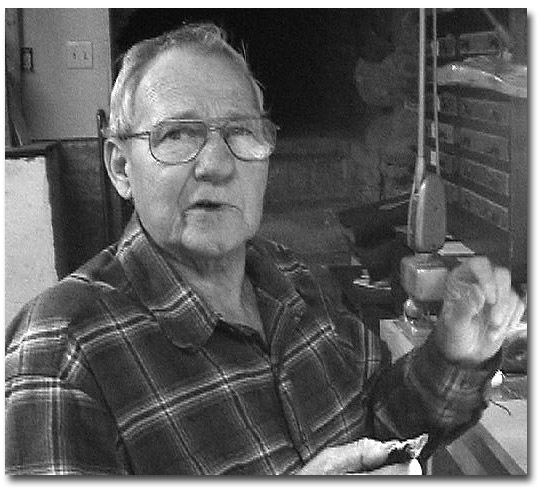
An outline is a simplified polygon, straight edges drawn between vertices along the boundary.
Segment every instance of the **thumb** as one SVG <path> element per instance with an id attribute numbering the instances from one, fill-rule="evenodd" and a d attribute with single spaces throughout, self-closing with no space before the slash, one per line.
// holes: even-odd
<path id="1" fill-rule="evenodd" d="M 466 324 L 475 316 L 481 312 L 486 301 L 486 297 L 479 284 L 475 283 L 470 280 L 465 278 L 457 271 L 449 275 L 447 279 L 443 308 L 443 317 L 450 317 L 453 322 L 459 324 Z"/>
<path id="2" fill-rule="evenodd" d="M 340 446 L 325 449 L 303 467 L 298 473 L 300 475 L 337 475 L 352 472 L 357 472 L 376 468 L 384 464 L 393 446 L 391 443 L 385 443 L 367 438 L 363 438 L 357 441 Z"/>

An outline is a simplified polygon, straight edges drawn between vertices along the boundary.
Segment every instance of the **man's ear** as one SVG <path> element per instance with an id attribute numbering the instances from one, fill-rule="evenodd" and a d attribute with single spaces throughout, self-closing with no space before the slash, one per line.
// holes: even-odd
<path id="1" fill-rule="evenodd" d="M 127 169 L 129 165 L 125 147 L 115 139 L 109 139 L 105 141 L 104 148 L 104 159 L 106 168 L 110 179 L 121 197 L 127 200 L 132 199 L 132 191 L 129 177 Z"/>

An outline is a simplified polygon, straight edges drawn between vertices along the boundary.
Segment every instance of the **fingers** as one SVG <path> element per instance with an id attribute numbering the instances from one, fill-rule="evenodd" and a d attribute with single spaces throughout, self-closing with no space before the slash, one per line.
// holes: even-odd
<path id="1" fill-rule="evenodd" d="M 520 321 L 521 320 L 526 309 L 526 306 L 524 302 L 518 296 L 518 302 L 509 323 L 508 322 L 508 327 L 511 329 L 517 326 Z"/>
<path id="2" fill-rule="evenodd" d="M 320 453 L 303 467 L 298 473 L 300 475 L 337 475 L 352 472 L 356 472 L 376 468 L 384 464 L 391 449 L 390 444 L 366 438 L 363 438 L 357 441 L 340 446 L 328 448 Z"/>
<path id="3" fill-rule="evenodd" d="M 493 305 L 490 316 L 490 323 L 496 327 L 506 326 L 510 319 L 518 302 L 518 298 L 511 288 L 511 278 L 508 270 L 501 268 L 494 268 L 493 278 L 496 286 L 496 300 L 492 303 Z"/>
<path id="4" fill-rule="evenodd" d="M 360 471 L 379 467 L 384 464 L 388 456 L 390 449 L 389 445 L 378 441 L 367 438 L 363 438 L 359 440 L 345 445 L 329 449 L 331 461 L 327 466 L 331 466 L 331 475 Z"/>
<path id="5" fill-rule="evenodd" d="M 448 319 L 455 325 L 468 325 L 473 317 L 477 315 L 482 311 L 486 301 L 486 296 L 469 262 L 461 265 L 450 273 L 446 282 L 443 310 L 442 314 L 444 319 Z M 482 272 L 484 268 L 476 269 Z M 486 280 L 483 285 L 487 285 Z"/>
<path id="6" fill-rule="evenodd" d="M 505 333 L 517 326 L 522 317 L 525 310 L 525 305 L 515 292 L 512 291 L 508 298 L 508 302 L 506 306 L 506 311 L 502 315 L 501 319 L 495 322 L 491 322 L 494 329 Z"/>
<path id="7" fill-rule="evenodd" d="M 500 267 L 493 267 L 490 262 L 486 257 L 475 257 L 463 263 L 450 274 L 448 282 L 450 298 L 469 298 L 469 304 L 474 306 L 473 302 L 482 302 L 479 310 L 484 302 L 496 307 L 491 316 L 491 322 L 497 326 L 501 325 L 505 316 L 514 305 L 516 296 L 511 287 L 511 276 L 508 269 Z M 476 291 L 472 290 L 471 285 L 477 285 L 480 289 L 484 299 L 482 299 Z"/>
<path id="8" fill-rule="evenodd" d="M 367 438 L 363 438 L 347 444 L 325 449 L 313 458 L 301 469 L 296 473 L 300 475 L 338 475 L 361 472 L 372 471 L 381 467 L 388 461 L 392 463 L 409 461 L 418 457 L 428 440 L 428 434 L 424 433 L 418 437 L 402 441 L 398 440 L 393 440 L 385 442 Z"/>
<path id="9" fill-rule="evenodd" d="M 485 257 L 473 257 L 468 263 L 468 267 L 482 290 L 484 294 L 486 302 L 493 305 L 497 299 L 497 288 L 496 281 L 494 278 L 494 270 L 489 260 Z"/>
<path id="10" fill-rule="evenodd" d="M 365 472 L 356 473 L 353 475 L 378 475 L 394 475 L 392 476 L 401 475 L 423 475 L 422 468 L 418 460 L 414 459 L 406 463 L 399 463 L 386 466 L 373 470 Z"/>
<path id="11" fill-rule="evenodd" d="M 518 323 L 524 312 L 525 306 L 511 286 L 511 275 L 508 269 L 500 267 L 493 267 L 486 257 L 475 257 L 465 262 L 453 271 L 448 279 L 447 288 L 448 301 L 453 302 L 450 306 L 452 310 L 450 315 L 457 321 L 466 317 L 466 314 L 478 313 L 483 309 L 491 341 L 502 338 L 507 330 Z"/>
<path id="12" fill-rule="evenodd" d="M 517 302 L 517 295 L 512 291 L 511 284 L 510 274 L 508 270 L 500 268 L 495 268 L 493 275 L 493 277 L 496 287 L 496 301 L 492 303 L 493 306 L 490 315 L 489 321 L 494 327 L 499 327 L 508 322 Z"/>
<path id="13" fill-rule="evenodd" d="M 384 464 L 392 448 L 392 443 L 384 443 L 367 438 L 362 438 L 354 443 L 356 464 L 352 465 L 354 469 L 348 471 L 355 471 L 370 470 L 378 467 Z"/>
<path id="14" fill-rule="evenodd" d="M 445 300 L 448 311 L 449 307 L 453 317 L 458 318 L 469 318 L 479 313 L 484 306 L 486 300 L 484 292 L 477 283 L 465 282 L 457 276 L 453 275 L 448 277 L 446 285 Z"/>
<path id="15" fill-rule="evenodd" d="M 495 268 L 494 273 L 494 278 L 497 289 L 497 298 L 491 309 L 489 320 L 491 327 L 497 332 L 505 332 L 517 325 L 523 315 L 526 306 L 512 288 L 511 283 L 511 276 L 509 270 L 502 268 Z M 498 335 L 493 335 L 494 339 Z"/>

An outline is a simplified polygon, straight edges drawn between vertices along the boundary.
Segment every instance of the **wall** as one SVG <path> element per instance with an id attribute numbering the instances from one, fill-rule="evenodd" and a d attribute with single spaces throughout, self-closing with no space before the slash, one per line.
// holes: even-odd
<path id="1" fill-rule="evenodd" d="M 49 175 L 47 168 L 53 168 L 57 161 L 47 163 L 45 155 L 36 157 L 12 159 L 5 159 L 5 319 L 8 323 L 26 302 L 43 290 L 55 283 L 58 278 L 55 268 L 55 249 L 57 244 L 53 230 L 53 205 L 50 200 L 52 191 L 48 181 Z"/>
<path id="2" fill-rule="evenodd" d="M 108 100 L 111 83 L 111 67 L 109 21 L 108 9 L 26 9 L 22 11 L 23 46 L 33 48 L 34 72 L 23 72 L 22 77 L 23 109 L 31 139 L 60 139 L 96 136 L 95 114 L 98 108 L 108 109 Z M 67 69 L 66 41 L 90 41 L 93 45 L 93 69 Z"/>

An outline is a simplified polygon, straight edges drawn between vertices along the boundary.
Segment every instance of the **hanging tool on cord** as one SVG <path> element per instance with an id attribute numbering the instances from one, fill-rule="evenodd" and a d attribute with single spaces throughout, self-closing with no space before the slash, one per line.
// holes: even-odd
<path id="1" fill-rule="evenodd" d="M 434 119 L 432 133 L 435 143 L 435 152 L 432 156 L 432 163 L 435 167 L 435 172 L 426 171 L 424 150 L 425 114 L 425 10 L 420 8 L 419 27 L 419 69 L 418 92 L 418 135 L 417 156 L 408 213 L 407 242 L 414 255 L 403 258 L 401 262 L 401 283 L 409 298 L 404 305 L 404 318 L 417 328 L 428 319 L 424 316 L 430 313 L 430 305 L 442 301 L 448 269 L 437 253 L 444 245 L 446 234 L 446 203 L 444 183 L 440 175 L 438 141 L 438 105 L 436 71 L 437 56 L 436 19 L 436 11 L 433 9 L 433 102 Z M 431 327 L 427 323 L 427 331 Z"/>
<path id="2" fill-rule="evenodd" d="M 424 143 L 425 121 L 425 9 L 420 9 L 419 36 L 419 68 L 418 91 L 418 124 L 417 157 L 409 207 L 407 231 L 407 238 L 408 246 L 416 253 L 436 253 L 444 244 L 446 233 L 446 203 L 444 185 L 440 175 L 438 141 L 438 119 L 436 74 L 437 52 L 436 25 L 436 13 L 434 8 L 433 17 L 434 22 L 432 47 L 433 53 L 433 112 L 434 116 L 433 135 L 435 142 L 435 161 L 436 173 L 426 171 Z"/>

